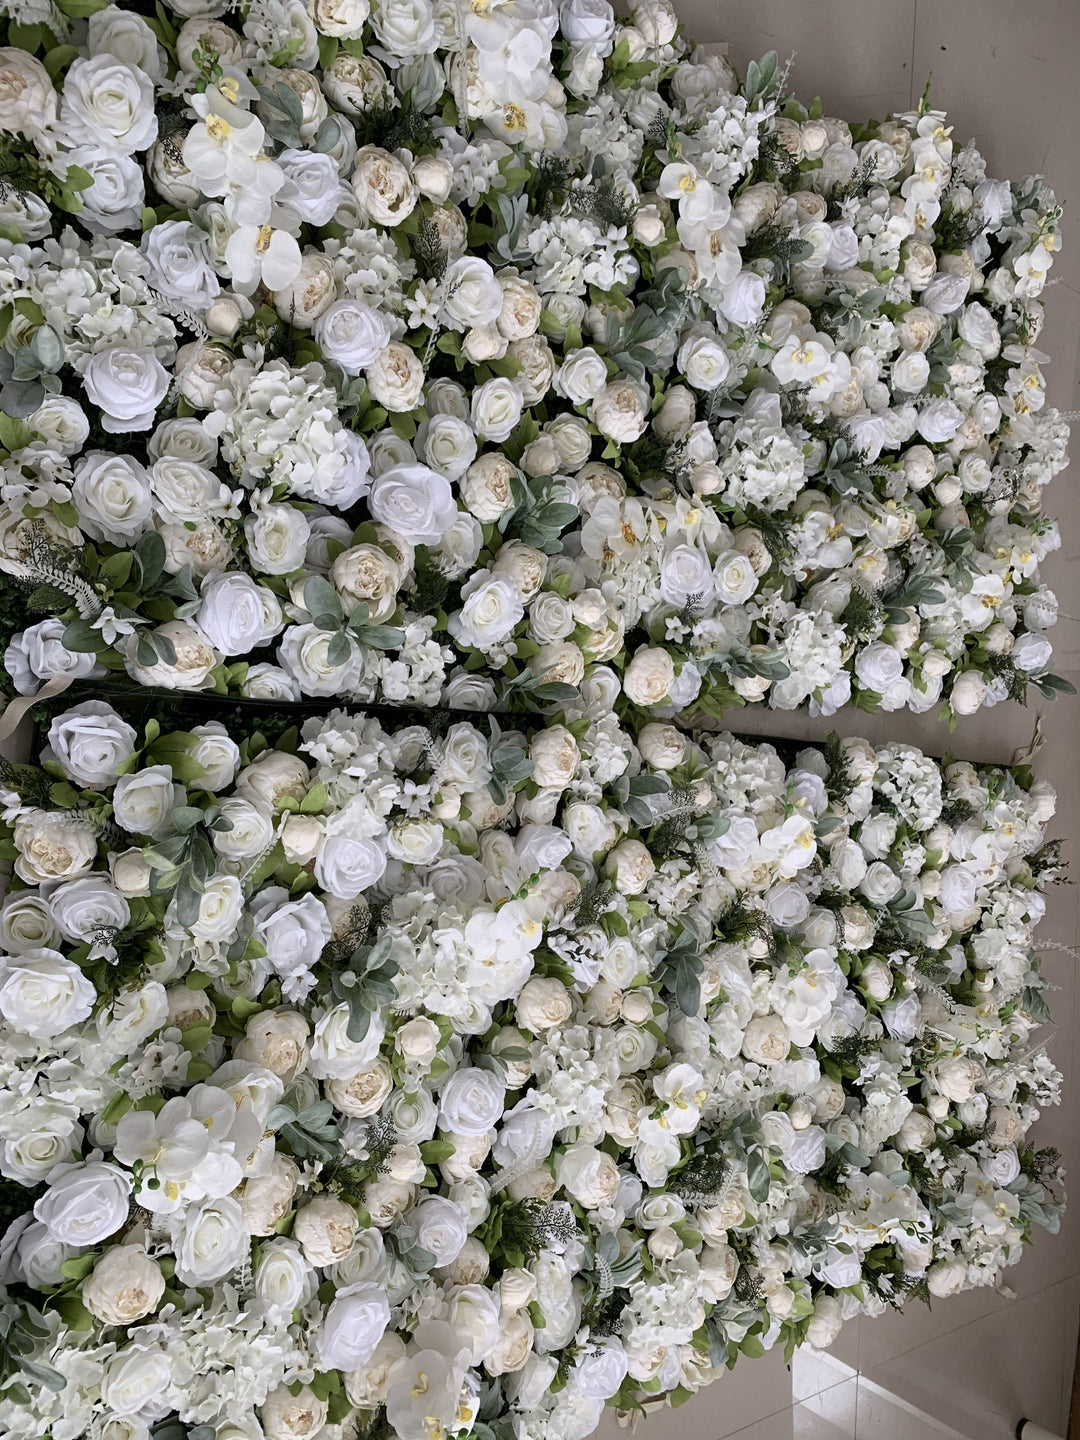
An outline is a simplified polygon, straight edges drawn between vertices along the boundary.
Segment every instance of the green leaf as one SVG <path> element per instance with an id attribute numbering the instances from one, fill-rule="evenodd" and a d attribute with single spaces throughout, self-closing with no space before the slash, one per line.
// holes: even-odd
<path id="1" fill-rule="evenodd" d="M 61 1272 L 65 1277 L 76 1281 L 80 1281 L 90 1274 L 98 1257 L 96 1251 L 66 1260 L 60 1265 Z"/>
<path id="2" fill-rule="evenodd" d="M 311 787 L 300 803 L 300 814 L 319 814 L 325 807 L 328 800 L 326 786 L 320 782 Z"/>
<path id="3" fill-rule="evenodd" d="M 442 1163 L 451 1158 L 456 1152 L 456 1147 L 449 1141 L 430 1140 L 426 1142 L 422 1142 L 419 1147 L 422 1160 L 428 1165 L 434 1165 Z"/>
<path id="4" fill-rule="evenodd" d="M 120 1092 L 109 1101 L 102 1113 L 101 1118 L 106 1125 L 115 1125 L 132 1107 L 132 1098 L 125 1092 Z"/>
<path id="5" fill-rule="evenodd" d="M 64 647 L 68 650 L 77 653 L 99 653 L 108 648 L 102 633 L 94 628 L 89 621 L 80 619 L 67 624 L 62 637 Z"/>

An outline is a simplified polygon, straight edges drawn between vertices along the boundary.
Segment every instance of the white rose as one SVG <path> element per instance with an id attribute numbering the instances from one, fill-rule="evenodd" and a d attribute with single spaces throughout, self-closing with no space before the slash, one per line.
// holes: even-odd
<path id="1" fill-rule="evenodd" d="M 611 1156 L 591 1145 L 578 1143 L 567 1149 L 559 1158 L 557 1165 L 557 1179 L 562 1188 L 586 1209 L 597 1209 L 612 1204 L 622 1178 L 617 1164 Z"/>
<path id="2" fill-rule="evenodd" d="M 93 354 L 82 376 L 88 399 L 102 410 L 102 428 L 111 433 L 123 433 L 148 429 L 153 423 L 156 410 L 169 391 L 170 377 L 152 349 L 115 346 Z"/>
<path id="3" fill-rule="evenodd" d="M 113 796 L 113 817 L 117 825 L 131 833 L 158 838 L 170 829 L 173 809 L 183 802 L 183 789 L 173 782 L 171 767 L 156 765 L 118 777 Z"/>
<path id="4" fill-rule="evenodd" d="M 20 954 L 42 948 L 54 948 L 59 936 L 49 901 L 36 891 L 25 890 L 8 892 L 0 906 L 0 952 Z"/>
<path id="5" fill-rule="evenodd" d="M 133 1345 L 114 1354 L 106 1363 L 100 1381 L 101 1399 L 110 1412 L 118 1416 L 135 1416 L 154 1401 L 168 1385 L 170 1376 L 169 1358 L 164 1352 Z"/>
<path id="6" fill-rule="evenodd" d="M 253 1275 L 255 1296 L 277 1316 L 288 1316 L 305 1305 L 311 1298 L 316 1286 L 316 1276 L 309 1266 L 299 1247 L 290 1240 L 274 1239 L 260 1247 Z"/>
<path id="7" fill-rule="evenodd" d="M 509 581 L 499 576 L 487 577 L 489 572 L 478 571 L 462 590 L 463 607 L 451 615 L 448 627 L 451 634 L 460 645 L 484 650 L 498 644 L 509 636 L 524 614 L 524 605 Z"/>
<path id="8" fill-rule="evenodd" d="M 378 1053 L 385 1029 L 385 1021 L 381 1011 L 371 1014 L 367 1032 L 362 1041 L 353 1041 L 347 1036 L 351 1010 L 345 1003 L 330 1009 L 316 1021 L 309 1062 L 310 1073 L 317 1079 L 342 1079 L 350 1077 L 371 1064 Z"/>
<path id="9" fill-rule="evenodd" d="M 205 883 L 199 898 L 199 909 L 197 918 L 190 928 L 192 935 L 201 940 L 222 941 L 232 938 L 238 926 L 244 907 L 243 889 L 238 879 L 231 875 L 214 875 Z"/>
<path id="10" fill-rule="evenodd" d="M 126 456 L 91 450 L 77 463 L 71 494 L 82 530 L 91 538 L 123 546 L 128 545 L 151 527 L 153 500 L 150 482 L 146 471 L 137 461 Z"/>
<path id="11" fill-rule="evenodd" d="M 553 379 L 556 392 L 576 405 L 584 404 L 597 398 L 607 386 L 607 368 L 604 360 L 591 346 L 571 352 L 564 360 Z"/>
<path id="12" fill-rule="evenodd" d="M 418 1245 L 433 1254 L 437 1267 L 451 1265 L 468 1239 L 467 1217 L 462 1207 L 446 1197 L 429 1194 L 409 1214 L 410 1223 L 415 1227 Z"/>
<path id="13" fill-rule="evenodd" d="M 245 541 L 254 569 L 270 575 L 284 575 L 303 566 L 310 533 L 310 526 L 305 514 L 289 504 L 264 504 L 245 517 L 244 526 Z"/>
<path id="14" fill-rule="evenodd" d="M 594 860 L 609 851 L 619 836 L 619 831 L 610 815 L 597 805 L 587 805 L 582 802 L 576 802 L 564 809 L 562 818 L 563 828 L 577 855 L 584 860 Z"/>
<path id="15" fill-rule="evenodd" d="M 201 583 L 201 603 L 196 618 L 199 627 L 213 646 L 226 657 L 241 655 L 265 645 L 279 632 L 283 624 L 281 606 L 273 592 L 258 584 L 249 576 L 240 572 L 211 572 Z"/>
<path id="16" fill-rule="evenodd" d="M 61 120 L 70 143 L 116 150 L 126 155 L 149 148 L 157 136 L 153 78 L 143 70 L 105 53 L 88 59 L 76 58 L 68 69 L 64 81 Z"/>
<path id="17" fill-rule="evenodd" d="M 741 605 L 756 591 L 758 580 L 749 557 L 740 550 L 723 551 L 716 561 L 713 572 L 715 591 L 720 603 L 726 605 Z"/>
<path id="18" fill-rule="evenodd" d="M 709 392 L 722 385 L 730 370 L 730 362 L 727 352 L 715 334 L 703 333 L 691 337 L 683 342 L 678 352 L 677 363 L 679 369 L 691 386 L 700 391 Z"/>
<path id="19" fill-rule="evenodd" d="M 466 1066 L 454 1072 L 440 1093 L 439 1122 L 443 1129 L 464 1136 L 472 1137 L 486 1135 L 503 1117 L 505 1090 L 502 1082 L 493 1072 L 473 1066 Z"/>
<path id="20" fill-rule="evenodd" d="M 442 313 L 449 328 L 459 331 L 492 325 L 499 319 L 502 306 L 502 290 L 491 266 L 484 259 L 469 255 L 455 260 L 447 269 L 444 281 L 446 297 Z"/>
<path id="21" fill-rule="evenodd" d="M 472 395 L 470 420 L 474 430 L 485 439 L 495 443 L 500 443 L 508 439 L 520 420 L 524 403 L 522 388 L 516 381 L 500 376 L 495 376 L 477 388 Z"/>
<path id="22" fill-rule="evenodd" d="M 392 467 L 376 477 L 372 485 L 368 503 L 373 518 L 408 541 L 418 544 L 436 544 L 453 524 L 458 514 L 450 485 L 445 477 L 421 464 L 400 464 Z"/>
<path id="23" fill-rule="evenodd" d="M 117 1166 L 100 1160 L 73 1164 L 51 1178 L 49 1189 L 34 1204 L 34 1217 L 45 1225 L 51 1237 L 64 1244 L 82 1247 L 94 1245 L 112 1235 L 127 1221 L 131 1188 L 130 1177 Z"/>
<path id="24" fill-rule="evenodd" d="M 66 153 L 67 162 L 84 170 L 91 176 L 92 184 L 78 193 L 81 202 L 80 223 L 94 234 L 114 236 L 122 231 L 139 227 L 145 195 L 143 173 L 139 164 L 130 156 L 117 152 L 103 152 L 90 146 L 78 146 Z"/>
<path id="25" fill-rule="evenodd" d="M 372 1357 L 390 1322 L 390 1307 L 383 1289 L 375 1284 L 364 1282 L 341 1289 L 328 1308 L 315 1341 L 316 1354 L 321 1368 L 328 1370 L 356 1370 Z"/>
<path id="26" fill-rule="evenodd" d="M 314 624 L 290 625 L 285 631 L 276 655 L 282 667 L 299 685 L 302 694 L 317 697 L 337 695 L 354 689 L 361 679 L 364 669 L 363 653 L 351 633 L 323 630 Z M 346 646 L 344 659 L 333 660 L 330 653 L 334 641 L 340 633 L 345 635 Z"/>
<path id="27" fill-rule="evenodd" d="M 876 641 L 866 646 L 857 653 L 854 668 L 862 687 L 883 696 L 903 675 L 903 661 L 898 651 L 892 646 L 880 641 Z"/>
<path id="28" fill-rule="evenodd" d="M 148 1256 L 143 1246 L 123 1244 L 110 1248 L 97 1261 L 81 1292 L 83 1303 L 94 1316 L 108 1325 L 129 1325 L 156 1310 L 164 1292 L 165 1282 L 159 1266 Z"/>
<path id="29" fill-rule="evenodd" d="M 52 917 L 66 939 L 75 944 L 94 939 L 98 931 L 114 929 L 121 930 L 129 923 L 130 907 L 114 885 L 103 875 L 95 874 L 61 884 L 51 894 L 49 903 Z"/>
<path id="30" fill-rule="evenodd" d="M 346 297 L 335 301 L 319 316 L 314 325 L 313 334 L 325 357 L 338 363 L 349 375 L 358 375 L 374 362 L 390 342 L 392 335 L 391 325 L 385 314 L 355 299 Z"/>
<path id="31" fill-rule="evenodd" d="M 342 834 L 327 836 L 317 858 L 315 872 L 319 884 L 338 899 L 355 899 L 365 890 L 375 885 L 385 872 L 387 860 L 386 849 L 374 840 Z"/>
<path id="32" fill-rule="evenodd" d="M 94 986 L 77 966 L 59 953 L 50 949 L 27 950 L 20 956 L 0 959 L 0 1013 L 13 1029 L 39 1040 L 47 1040 L 59 1035 L 88 1017 L 97 998 Z"/>
<path id="33" fill-rule="evenodd" d="M 55 717 L 49 725 L 48 740 L 52 755 L 60 764 L 67 776 L 81 786 L 99 791 L 111 785 L 118 779 L 120 769 L 135 752 L 136 731 L 107 704 L 99 701 L 85 701 Z"/>

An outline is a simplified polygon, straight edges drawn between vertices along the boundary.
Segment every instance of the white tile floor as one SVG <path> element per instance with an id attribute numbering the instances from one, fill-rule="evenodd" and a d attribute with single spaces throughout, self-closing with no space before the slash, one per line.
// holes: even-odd
<path id="1" fill-rule="evenodd" d="M 1080 409 L 1080 83 L 1080 0 L 751 0 L 674 0 L 688 31 L 702 42 L 723 43 L 741 71 L 748 60 L 775 48 L 783 60 L 794 52 L 793 87 L 803 100 L 821 94 L 826 114 L 862 120 L 914 105 L 932 71 L 932 101 L 948 108 L 959 142 L 975 136 L 994 174 L 1012 178 L 1041 171 L 1066 203 L 1063 251 L 1046 297 L 1047 322 L 1040 345 L 1054 360 L 1048 369 L 1050 399 L 1062 409 Z M 1080 1312 L 1080 1202 L 1057 1237 L 1042 1236 L 1008 1278 L 1010 1293 L 979 1292 L 850 1326 L 825 1360 L 799 1355 L 790 1373 L 775 1355 L 742 1366 L 677 1412 L 659 1412 L 640 1425 L 637 1440 L 930 1440 L 951 1435 L 973 1440 L 1008 1440 L 1021 1416 L 1065 1434 Z M 960 723 L 952 737 L 934 716 L 868 716 L 854 711 L 823 722 L 759 711 L 731 716 L 736 729 L 816 738 L 833 728 L 878 739 L 903 738 L 929 751 L 1002 761 L 1027 742 L 1041 712 L 1046 743 L 1036 768 L 1059 789 L 1057 833 L 1065 837 L 1075 876 L 1080 870 L 1080 699 L 1049 705 L 1000 707 Z M 1047 951 L 1043 962 L 1055 986 L 1049 1048 L 1067 1077 L 1062 1105 L 1039 1126 L 1039 1143 L 1058 1146 L 1074 1174 L 1080 1177 L 1080 1037 L 1077 1033 L 1077 961 L 1062 951 Z M 1062 520 L 1063 546 L 1046 568 L 1065 616 L 1080 617 L 1080 502 L 1074 470 L 1060 477 L 1051 499 Z M 1079 886 L 1053 892 L 1042 938 L 1074 946 L 1080 942 Z M 1063 618 L 1055 634 L 1058 669 L 1080 686 L 1080 619 Z"/>

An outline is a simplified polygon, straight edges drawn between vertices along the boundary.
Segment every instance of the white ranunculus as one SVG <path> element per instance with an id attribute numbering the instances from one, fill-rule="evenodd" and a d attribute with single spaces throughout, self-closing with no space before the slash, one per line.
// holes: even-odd
<path id="1" fill-rule="evenodd" d="M 610 851 L 604 865 L 604 871 L 613 881 L 617 890 L 624 895 L 637 895 L 643 890 L 655 871 L 655 866 L 649 851 L 640 841 L 633 839 L 623 839 Z"/>
<path id="2" fill-rule="evenodd" d="M 657 648 L 642 648 L 637 651 L 626 668 L 623 679 L 623 691 L 635 705 L 658 705 L 670 692 L 675 680 L 674 662 L 669 651 Z"/>
<path id="3" fill-rule="evenodd" d="M 28 884 L 33 885 L 76 878 L 89 872 L 97 853 L 97 831 L 72 812 L 31 810 L 23 813 L 15 823 L 13 841 L 19 853 L 14 865 L 15 873 Z"/>
<path id="4" fill-rule="evenodd" d="M 82 1301 L 94 1316 L 108 1325 L 129 1325 L 156 1310 L 164 1292 L 165 1282 L 159 1266 L 148 1255 L 141 1244 L 124 1244 L 110 1248 L 97 1261 L 81 1292 Z"/>
<path id="5" fill-rule="evenodd" d="M 521 1027 L 535 1034 L 539 1034 L 551 1028 L 563 1025 L 573 1012 L 573 1003 L 569 993 L 559 980 L 553 977 L 536 977 L 529 980 L 521 990 L 514 1003 L 518 1022 Z"/>
<path id="6" fill-rule="evenodd" d="M 411 411 L 419 404 L 423 390 L 425 376 L 423 366 L 413 350 L 402 342 L 392 339 L 365 369 L 365 375 L 372 398 L 390 412 L 401 413 Z"/>
<path id="7" fill-rule="evenodd" d="M 618 443 L 629 443 L 640 438 L 647 428 L 648 419 L 649 393 L 644 384 L 625 374 L 606 385 L 593 400 L 589 409 L 589 416 L 604 436 Z"/>
<path id="8" fill-rule="evenodd" d="M 41 62 L 20 47 L 0 47 L 0 128 L 10 134 L 23 134 L 32 138 L 56 122 L 58 100 L 51 78 Z"/>
<path id="9" fill-rule="evenodd" d="M 262 1432 L 270 1440 L 312 1440 L 323 1428 L 328 1414 L 328 1401 L 319 1399 L 309 1387 L 303 1385 L 295 1396 L 286 1384 L 281 1384 L 269 1394 L 259 1410 Z"/>
<path id="10" fill-rule="evenodd" d="M 417 188 L 405 165 L 394 155 L 373 145 L 367 145 L 357 151 L 352 179 L 352 186 L 361 207 L 370 220 L 380 225 L 396 226 L 406 219 L 415 207 L 417 199 Z"/>
<path id="11" fill-rule="evenodd" d="M 245 1223 L 252 1235 L 268 1236 L 273 1234 L 277 1225 L 289 1210 L 300 1178 L 299 1169 L 290 1157 L 277 1153 L 266 1174 L 249 1176 L 245 1180 L 239 1197 Z"/>

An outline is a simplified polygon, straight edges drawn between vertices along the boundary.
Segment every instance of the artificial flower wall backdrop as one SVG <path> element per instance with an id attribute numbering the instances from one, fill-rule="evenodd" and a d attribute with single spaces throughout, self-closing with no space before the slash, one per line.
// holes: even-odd
<path id="1" fill-rule="evenodd" d="M 586 1440 L 605 1410 L 688 1396 L 773 1346 L 830 1345 L 847 1318 L 991 1283 L 1064 1208 L 1058 1158 L 1028 1134 L 1061 1083 L 1035 1032 L 1048 1017 L 1033 932 L 1061 870 L 1053 835 L 1054 793 L 1029 770 L 934 760 L 900 739 L 905 710 L 955 716 L 1069 688 L 1051 669 L 1056 600 L 1038 571 L 1060 539 L 1042 492 L 1066 463 L 1067 425 L 1045 402 L 1038 337 L 1061 209 L 1042 178 L 997 179 L 934 105 L 852 126 L 797 98 L 776 54 L 736 72 L 683 35 L 666 0 L 648 0 L 618 21 L 605 0 L 171 0 L 17 0 L 0 23 L 0 614 L 9 728 L 32 708 L 29 758 L 0 766 L 0 852 L 12 867 L 0 913 L 0 1431 L 19 1440 Z M 726 733 L 748 703 L 829 716 L 844 706 L 898 713 L 896 743 L 771 744 Z"/>

